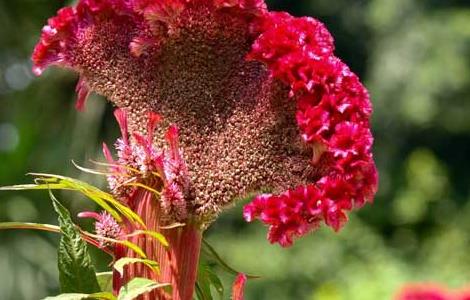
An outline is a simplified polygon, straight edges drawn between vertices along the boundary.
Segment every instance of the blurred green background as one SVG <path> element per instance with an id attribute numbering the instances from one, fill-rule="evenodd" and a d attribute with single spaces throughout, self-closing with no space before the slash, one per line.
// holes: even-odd
<path id="1" fill-rule="evenodd" d="M 435 281 L 458 287 L 470 282 L 470 89 L 470 2 L 462 0 L 316 0 L 294 1 L 278 0 L 270 2 L 270 7 L 277 10 L 286 10 L 295 15 L 310 15 L 324 21 L 336 39 L 337 55 L 345 60 L 364 81 L 371 92 L 374 107 L 373 130 L 375 134 L 375 156 L 380 172 L 380 187 L 375 204 L 353 214 L 345 229 L 337 234 L 328 229 L 322 229 L 297 242 L 291 249 L 269 245 L 265 238 L 265 228 L 258 223 L 248 225 L 242 221 L 241 205 L 224 214 L 208 231 L 208 238 L 224 257 L 238 269 L 262 275 L 262 279 L 249 281 L 245 298 L 252 300 L 289 300 L 294 299 L 317 300 L 370 300 L 389 299 L 405 281 Z M 0 185 L 30 182 L 25 172 L 36 171 L 74 176 L 98 185 L 104 185 L 103 179 L 80 173 L 71 166 L 71 159 L 86 164 L 89 159 L 100 159 L 100 141 L 112 142 L 118 135 L 118 129 L 111 116 L 110 106 L 97 96 L 93 96 L 85 112 L 77 113 L 74 109 L 74 88 L 77 78 L 70 72 L 54 69 L 40 78 L 33 78 L 29 57 L 44 23 L 65 2 L 56 0 L 0 0 Z M 57 292 L 58 274 L 56 267 L 56 253 L 57 235 L 22 231 L 2 231 L 0 235 L 0 300 L 38 299 Z M 1 192 L 0 197 L 0 221 L 29 221 L 45 223 L 57 223 L 46 192 Z M 58 194 L 74 213 L 90 206 L 89 202 L 70 193 Z M 99 269 L 105 269 L 109 259 L 93 250 Z M 224 277 L 228 288 L 232 277 Z"/>

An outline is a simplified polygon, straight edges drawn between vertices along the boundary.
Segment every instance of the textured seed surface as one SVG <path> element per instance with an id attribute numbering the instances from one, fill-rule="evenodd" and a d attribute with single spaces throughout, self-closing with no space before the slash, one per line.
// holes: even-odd
<path id="1" fill-rule="evenodd" d="M 85 33 L 84 43 L 76 51 L 76 65 L 80 66 L 81 74 L 87 81 L 91 89 L 105 96 L 117 106 L 125 109 L 129 115 L 129 131 L 145 132 L 147 121 L 145 112 L 151 110 L 161 114 L 164 120 L 156 137 L 156 143 L 161 143 L 163 133 L 170 123 L 176 123 L 180 130 L 180 144 L 190 172 L 192 209 L 203 219 L 210 219 L 236 198 L 261 189 L 280 191 L 308 182 L 317 176 L 311 166 L 312 149 L 307 148 L 301 142 L 295 118 L 295 101 L 288 98 L 287 88 L 280 83 L 271 79 L 264 65 L 257 62 L 246 62 L 245 57 L 252 43 L 246 23 L 236 17 L 219 14 L 201 8 L 184 11 L 177 21 L 163 33 L 159 45 L 149 49 L 139 57 L 133 57 L 128 48 L 134 34 L 128 27 L 104 21 L 99 26 L 91 26 Z"/>

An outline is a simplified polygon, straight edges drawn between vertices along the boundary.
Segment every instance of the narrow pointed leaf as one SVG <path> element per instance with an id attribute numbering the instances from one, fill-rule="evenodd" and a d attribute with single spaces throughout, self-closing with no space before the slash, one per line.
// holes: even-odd
<path id="1" fill-rule="evenodd" d="M 143 258 L 147 258 L 145 253 L 140 247 L 133 243 L 129 241 L 125 240 L 117 240 L 112 238 L 100 236 L 86 232 L 81 232 L 83 233 L 89 238 L 93 238 L 93 239 L 106 241 L 111 243 L 120 244 L 132 250 L 137 254 Z"/>
<path id="2" fill-rule="evenodd" d="M 122 277 L 124 272 L 124 267 L 127 265 L 137 263 L 141 263 L 148 267 L 153 271 L 157 273 L 159 272 L 159 264 L 153 260 L 137 258 L 125 257 L 120 259 L 114 263 L 113 267 Z"/>
<path id="3" fill-rule="evenodd" d="M 1 223 L 0 224 L 0 230 L 13 229 L 29 229 L 45 231 L 60 233 L 61 233 L 60 229 L 61 228 L 55 225 L 45 224 L 34 223 L 22 222 L 3 222 Z"/>
<path id="4" fill-rule="evenodd" d="M 221 281 L 218 276 L 214 272 L 211 267 L 204 262 L 201 261 L 198 268 L 197 286 L 197 295 L 199 300 L 208 300 L 213 299 L 212 294 L 212 287 L 215 289 L 219 297 L 218 299 L 222 300 L 224 293 L 224 288 Z"/>
<path id="5" fill-rule="evenodd" d="M 131 249 L 140 256 L 140 257 L 145 258 L 147 257 L 145 253 L 140 247 L 133 243 L 128 241 L 120 241 L 121 244 Z"/>
<path id="6" fill-rule="evenodd" d="M 47 297 L 42 300 L 86 300 L 90 299 L 97 300 L 114 300 L 117 298 L 111 294 L 113 293 L 103 293 L 99 293 L 89 294 L 69 293 L 62 294 L 57 296 Z"/>
<path id="7" fill-rule="evenodd" d="M 35 176 L 35 184 L 31 184 L 19 185 L 0 187 L 0 190 L 33 190 L 37 189 L 52 190 L 67 190 L 78 191 L 90 199 L 113 216 L 118 222 L 122 222 L 122 215 L 131 221 L 139 224 L 145 229 L 145 225 L 140 217 L 128 207 L 117 200 L 110 194 L 103 191 L 91 185 L 76 179 L 71 178 L 59 175 L 40 173 L 30 173 L 30 175 Z"/>
<path id="8" fill-rule="evenodd" d="M 145 230 L 137 230 L 126 236 L 129 237 L 130 237 L 138 235 L 147 235 L 155 239 L 160 242 L 163 246 L 168 247 L 169 245 L 168 241 L 167 240 L 164 235 L 155 231 Z"/>
<path id="9" fill-rule="evenodd" d="M 17 229 L 27 229 L 45 231 L 57 233 L 62 234 L 62 232 L 59 226 L 48 224 L 33 223 L 23 222 L 4 222 L 0 224 L 0 230 Z M 97 236 L 85 231 L 82 231 L 78 228 L 80 232 L 83 239 L 88 243 L 98 248 L 111 255 L 114 254 L 108 249 L 100 248 L 99 242 L 96 240 Z"/>
<path id="10" fill-rule="evenodd" d="M 213 299 L 211 291 L 211 284 L 209 279 L 207 275 L 207 265 L 201 263 L 198 268 L 197 281 L 197 287 L 198 291 L 197 295 L 199 300 L 213 300 Z"/>
<path id="11" fill-rule="evenodd" d="M 73 160 L 72 159 L 72 164 L 78 169 L 83 172 L 96 175 L 100 175 L 107 176 L 112 175 L 112 173 L 106 172 L 101 171 L 93 169 L 83 167 L 79 165 Z"/>
<path id="12" fill-rule="evenodd" d="M 220 279 L 214 271 L 208 266 L 207 265 L 206 271 L 206 275 L 211 285 L 212 286 L 213 286 L 219 296 L 219 299 L 222 300 L 224 296 L 224 288 L 222 283 Z"/>

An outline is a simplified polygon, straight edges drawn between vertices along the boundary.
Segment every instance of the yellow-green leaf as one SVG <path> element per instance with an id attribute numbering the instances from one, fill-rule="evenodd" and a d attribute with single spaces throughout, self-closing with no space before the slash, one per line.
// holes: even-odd
<path id="1" fill-rule="evenodd" d="M 137 263 L 141 263 L 148 267 L 157 274 L 159 271 L 159 264 L 155 261 L 147 259 L 125 257 L 120 259 L 114 263 L 113 268 L 122 276 L 124 272 L 124 266 L 131 264 Z"/>
<path id="2" fill-rule="evenodd" d="M 137 230 L 126 236 L 129 237 L 130 237 L 138 235 L 147 235 L 155 239 L 160 242 L 163 246 L 168 247 L 169 245 L 168 241 L 167 240 L 164 235 L 155 231 L 145 230 Z"/>
<path id="3" fill-rule="evenodd" d="M 134 278 L 128 283 L 122 287 L 119 293 L 117 300 L 133 300 L 139 296 L 152 291 L 159 288 L 165 288 L 171 285 L 167 283 L 158 283 L 154 281 L 144 278 Z"/>
<path id="4" fill-rule="evenodd" d="M 116 297 L 111 294 L 113 293 L 107 293 L 109 292 L 104 293 L 100 292 L 100 293 L 89 294 L 71 293 L 67 293 L 56 296 L 48 297 L 47 297 L 42 300 L 86 300 L 90 299 L 95 300 L 116 300 Z"/>

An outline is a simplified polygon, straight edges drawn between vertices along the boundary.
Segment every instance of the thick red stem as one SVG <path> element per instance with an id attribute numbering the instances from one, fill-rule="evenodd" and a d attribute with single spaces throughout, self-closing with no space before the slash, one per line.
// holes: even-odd
<path id="1" fill-rule="evenodd" d="M 127 281 L 135 277 L 144 277 L 155 280 L 161 283 L 171 283 L 172 287 L 172 293 L 167 293 L 162 290 L 157 290 L 147 294 L 140 298 L 143 300 L 192 300 L 195 286 L 202 237 L 202 233 L 196 224 L 189 221 L 182 227 L 170 229 L 161 229 L 163 216 L 157 198 L 150 192 L 142 190 L 137 192 L 133 200 L 135 212 L 141 216 L 149 231 L 150 230 L 162 233 L 167 239 L 169 243 L 169 248 L 165 248 L 161 243 L 152 238 L 144 236 L 131 237 L 131 241 L 136 244 L 144 250 L 149 258 L 159 263 L 160 267 L 160 275 L 155 274 L 145 266 L 140 264 L 131 265 L 126 268 L 125 280 Z M 127 256 L 134 257 L 137 255 L 131 250 L 127 250 Z"/>

